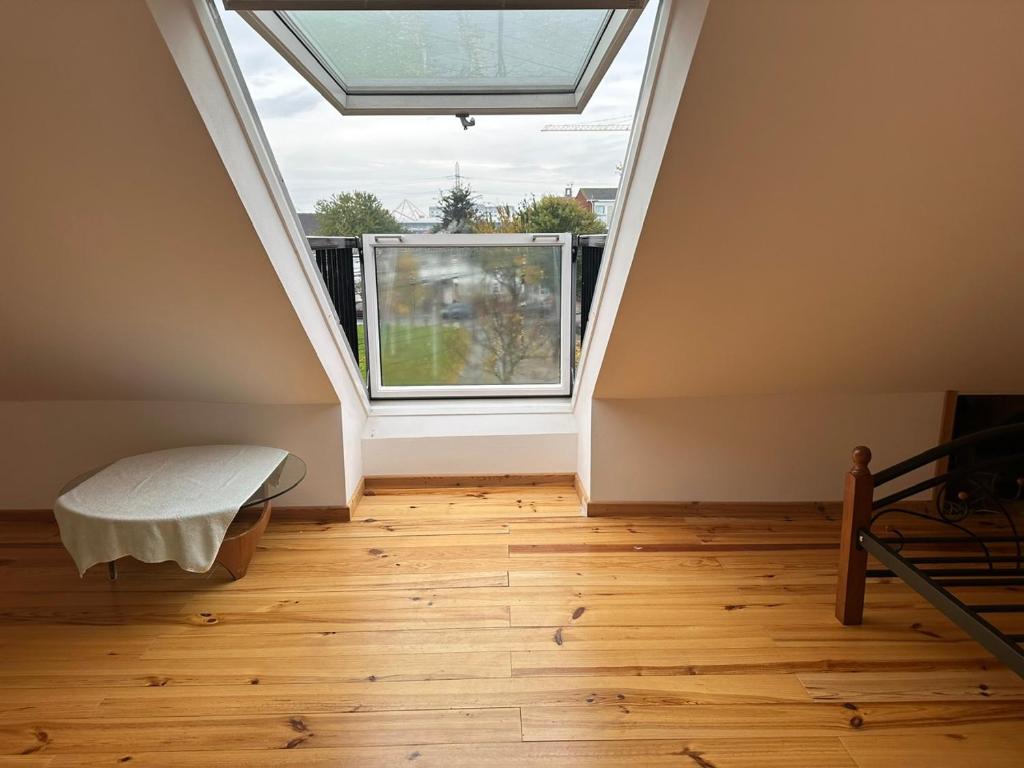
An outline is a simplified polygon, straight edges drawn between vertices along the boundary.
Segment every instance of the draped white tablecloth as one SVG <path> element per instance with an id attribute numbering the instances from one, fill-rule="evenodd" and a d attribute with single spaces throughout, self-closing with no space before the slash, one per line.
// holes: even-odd
<path id="1" fill-rule="evenodd" d="M 264 483 L 289 454 L 281 449 L 248 445 L 211 445 L 159 451 L 120 459 L 58 498 L 54 510 L 62 541 L 76 563 L 81 576 L 92 565 L 129 555 L 143 562 L 175 561 L 186 571 L 203 572 L 210 570 L 229 526 L 241 506 Z"/>

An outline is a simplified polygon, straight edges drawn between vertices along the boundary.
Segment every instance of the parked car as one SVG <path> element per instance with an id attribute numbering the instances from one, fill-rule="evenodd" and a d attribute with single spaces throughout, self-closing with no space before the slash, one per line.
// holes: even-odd
<path id="1" fill-rule="evenodd" d="M 556 307 L 555 299 L 552 296 L 548 295 L 539 298 L 535 298 L 520 302 L 519 307 L 519 311 L 525 316 L 545 317 L 553 313 Z"/>
<path id="2" fill-rule="evenodd" d="M 441 308 L 441 318 L 445 320 L 459 320 L 468 319 L 471 315 L 471 310 L 468 304 L 460 302 L 453 302 Z"/>

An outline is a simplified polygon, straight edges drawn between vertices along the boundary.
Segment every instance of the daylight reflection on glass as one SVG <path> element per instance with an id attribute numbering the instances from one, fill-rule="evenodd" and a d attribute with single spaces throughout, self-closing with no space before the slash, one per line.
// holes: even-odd
<path id="1" fill-rule="evenodd" d="M 508 246 L 412 247 L 379 247 L 375 250 L 381 382 L 385 386 L 427 386 L 557 384 L 560 380 L 561 344 L 560 325 L 561 246 Z"/>
<path id="2" fill-rule="evenodd" d="M 485 10 L 465 11 L 294 11 L 281 14 L 350 93 L 410 90 L 421 92 L 471 91 L 477 87 L 489 92 L 529 90 L 574 91 L 609 20 L 612 12 L 598 9 L 550 9 L 518 11 Z"/>

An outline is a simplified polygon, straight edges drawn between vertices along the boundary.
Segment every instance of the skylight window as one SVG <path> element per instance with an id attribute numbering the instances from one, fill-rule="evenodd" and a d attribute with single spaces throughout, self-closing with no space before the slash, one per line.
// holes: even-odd
<path id="1" fill-rule="evenodd" d="M 225 0 L 225 8 L 237 11 L 343 114 L 580 113 L 641 12 L 646 0 L 558 0 L 542 1 L 502 0 L 473 3 L 420 0 L 397 2 L 386 0 Z"/>

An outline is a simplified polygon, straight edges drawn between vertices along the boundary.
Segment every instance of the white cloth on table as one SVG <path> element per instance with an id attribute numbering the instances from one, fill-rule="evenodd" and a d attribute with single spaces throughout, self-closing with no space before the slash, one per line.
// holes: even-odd
<path id="1" fill-rule="evenodd" d="M 81 576 L 90 566 L 128 556 L 150 563 L 172 560 L 190 572 L 207 572 L 213 565 L 228 528 L 241 507 L 280 466 L 289 453 L 278 448 L 244 445 L 211 445 L 159 451 L 120 459 L 58 498 L 54 510 L 63 543 L 74 560 Z"/>

